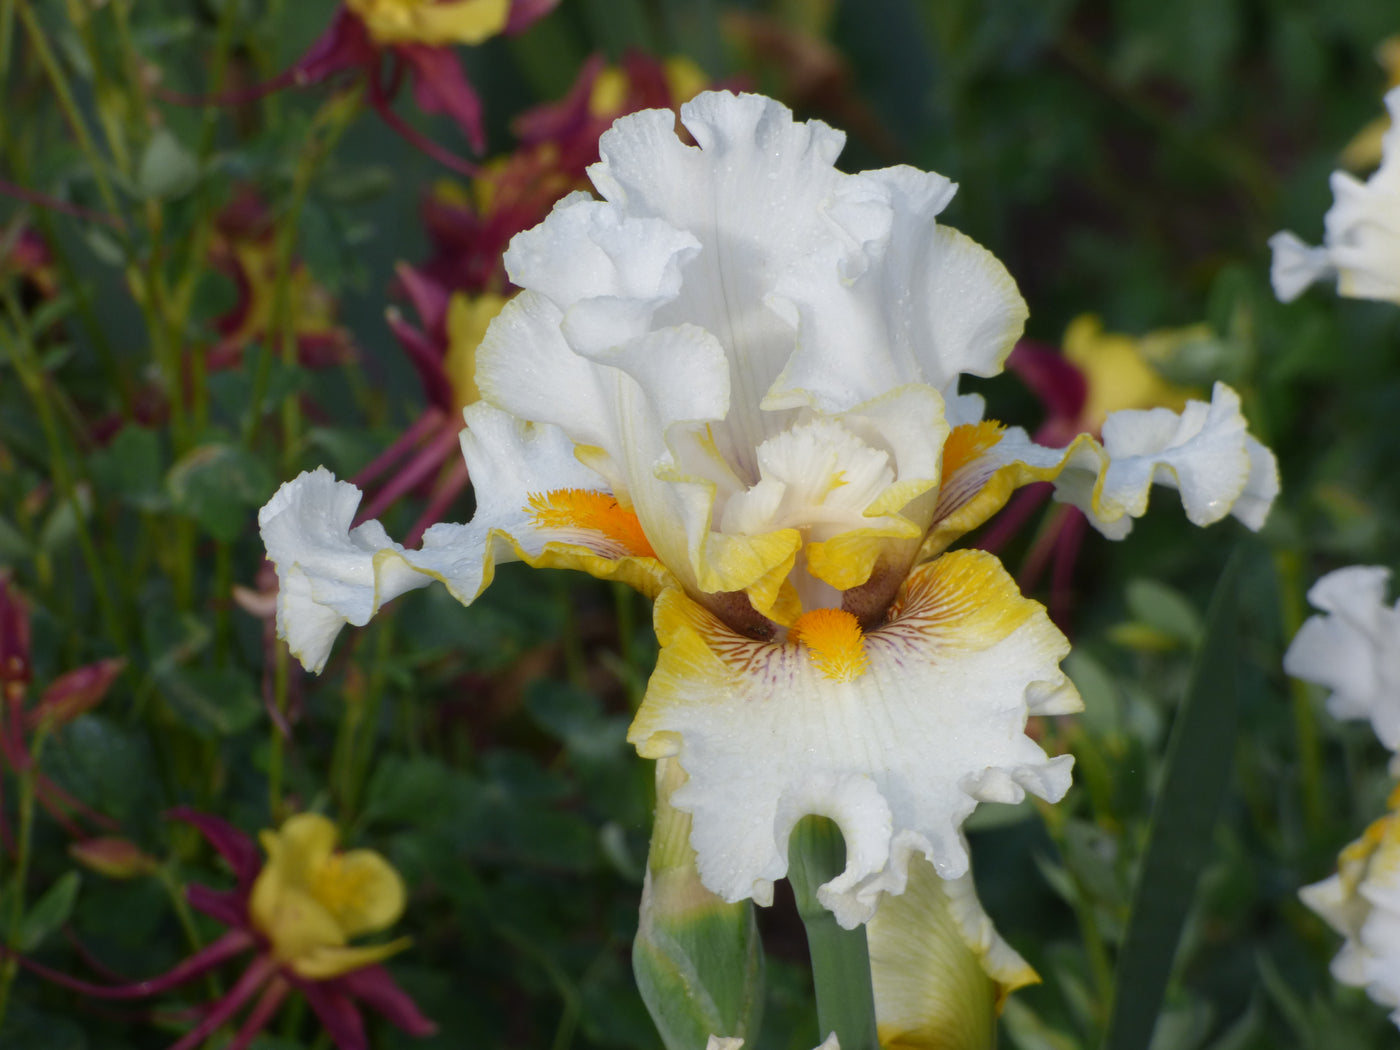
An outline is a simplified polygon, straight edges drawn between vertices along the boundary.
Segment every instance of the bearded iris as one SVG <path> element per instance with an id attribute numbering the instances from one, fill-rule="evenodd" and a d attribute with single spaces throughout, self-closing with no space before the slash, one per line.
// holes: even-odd
<path id="1" fill-rule="evenodd" d="M 846 840 L 846 869 L 822 888 L 821 900 L 847 928 L 870 919 L 883 892 L 903 892 L 911 859 L 922 855 L 945 880 L 969 870 L 961 824 L 979 802 L 1061 797 L 1070 784 L 1070 757 L 1049 757 L 1023 732 L 1028 715 L 1077 711 L 1080 697 L 1058 666 L 1069 645 L 1038 604 L 1024 598 L 993 555 L 948 546 L 996 512 L 1019 485 L 1047 479 L 1111 538 L 1126 534 L 1154 479 L 1178 488 L 1190 520 L 1204 525 L 1231 514 L 1258 528 L 1278 486 L 1272 456 L 1247 433 L 1235 394 L 1218 384 L 1209 403 L 1118 414 L 1061 450 L 1038 446 L 1022 431 L 982 419 L 980 399 L 958 394 L 959 375 L 996 375 L 1028 314 L 1009 273 L 987 250 L 936 220 L 957 188 L 944 177 L 903 167 L 845 175 L 833 166 L 844 136 L 820 122 L 799 123 L 776 101 L 707 92 L 680 111 L 694 146 L 679 140 L 669 109 L 624 116 L 603 137 L 590 177 L 601 198 L 571 194 L 537 227 L 515 237 L 504 261 L 521 292 L 492 324 L 476 356 L 480 401 L 466 407 L 462 446 L 478 499 L 471 523 L 434 525 L 416 551 L 395 544 L 376 520 L 351 528 L 360 493 L 320 468 L 284 485 L 259 517 L 280 581 L 278 627 L 304 665 L 320 671 L 343 624 L 364 624 L 387 600 L 437 579 L 468 603 L 490 582 L 496 563 L 514 559 L 626 581 L 654 598 L 662 656 L 628 736 L 645 758 L 675 757 L 689 778 L 671 802 L 692 817 L 691 840 L 704 886 L 728 900 L 767 901 L 786 869 L 788 832 L 807 813 L 833 818 Z"/>

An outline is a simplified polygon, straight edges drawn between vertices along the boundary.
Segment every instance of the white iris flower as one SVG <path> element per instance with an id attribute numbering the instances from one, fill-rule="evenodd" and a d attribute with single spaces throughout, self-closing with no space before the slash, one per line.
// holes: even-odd
<path id="1" fill-rule="evenodd" d="M 678 139 L 670 110 L 624 116 L 603 138 L 590 176 L 602 199 L 572 194 L 539 226 L 516 237 L 504 260 L 521 292 L 492 324 L 476 358 L 482 400 L 466 408 L 462 444 L 479 503 L 473 521 L 430 528 L 419 551 L 395 545 L 376 521 L 350 529 L 359 492 L 320 469 L 286 484 L 260 514 L 265 543 L 280 575 L 279 627 L 297 656 L 319 671 L 342 624 L 362 625 L 390 598 L 437 578 L 463 603 L 475 599 L 503 560 L 569 567 L 629 583 L 653 597 L 662 655 L 628 737 L 645 758 L 675 757 L 689 778 L 671 802 L 690 816 L 702 882 L 725 899 L 767 901 L 786 870 L 788 832 L 807 813 L 832 817 L 846 838 L 847 866 L 819 895 L 846 927 L 869 920 L 883 892 L 903 892 L 911 859 L 922 856 L 948 881 L 969 871 L 961 824 L 979 802 L 1062 797 L 1070 782 L 1070 756 L 1048 757 L 1024 731 L 1028 715 L 1078 711 L 1081 698 L 1058 666 L 1069 645 L 1040 605 L 1025 598 L 993 555 L 947 546 L 996 512 L 1019 484 L 1049 479 L 1109 537 L 1125 535 L 1155 480 L 1178 488 L 1190 519 L 1204 525 L 1232 514 L 1257 529 L 1278 489 L 1273 456 L 1247 433 L 1235 393 L 1218 385 L 1210 402 L 1110 416 L 1102 443 L 1087 435 L 1056 451 L 981 417 L 980 400 L 957 395 L 958 375 L 994 376 L 1021 332 L 1027 309 L 1006 269 L 987 250 L 935 220 L 956 191 L 947 178 L 903 167 L 845 175 L 833 166 L 845 136 L 820 122 L 797 123 L 781 104 L 759 96 L 705 93 L 681 109 L 693 145 Z"/>
<path id="2" fill-rule="evenodd" d="M 1382 159 L 1379 167 L 1364 184 L 1345 171 L 1335 171 L 1330 178 L 1335 202 L 1325 215 L 1325 241 L 1322 247 L 1310 247 L 1288 230 L 1274 235 L 1269 242 L 1273 252 L 1271 275 L 1277 298 L 1290 303 L 1314 282 L 1335 277 L 1340 296 L 1400 303 L 1400 86 L 1389 91 L 1384 99 L 1392 121 L 1381 142 Z"/>
<path id="3" fill-rule="evenodd" d="M 1391 1021 L 1400 1027 L 1400 808 L 1400 790 L 1390 798 L 1390 812 L 1368 828 L 1361 838 L 1347 846 L 1340 855 L 1337 874 L 1300 890 L 1301 900 L 1346 939 L 1331 965 L 1333 977 L 1343 984 L 1364 988 L 1375 1003 L 1392 1008 Z"/>
<path id="4" fill-rule="evenodd" d="M 1385 605 L 1390 570 L 1378 566 L 1351 566 L 1331 572 L 1317 580 L 1307 594 L 1311 604 L 1323 612 L 1306 620 L 1285 653 L 1283 665 L 1288 675 L 1321 685 L 1332 690 L 1326 702 L 1329 713 L 1341 720 L 1368 720 L 1380 741 L 1394 754 L 1400 751 L 1400 603 Z M 1392 772 L 1400 773 L 1400 758 L 1392 758 Z"/>

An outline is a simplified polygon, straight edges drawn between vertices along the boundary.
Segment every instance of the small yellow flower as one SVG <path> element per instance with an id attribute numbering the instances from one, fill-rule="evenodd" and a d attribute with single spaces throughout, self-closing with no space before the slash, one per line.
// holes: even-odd
<path id="1" fill-rule="evenodd" d="M 379 853 L 367 850 L 335 851 L 337 832 L 334 823 L 319 814 L 307 813 L 289 818 L 278 831 L 264 830 L 259 837 L 268 858 L 253 887 L 249 907 L 253 926 L 269 940 L 275 959 L 300 976 L 314 980 L 329 979 L 377 962 L 409 946 L 408 937 L 377 945 L 349 947 L 346 942 L 356 935 L 384 929 L 396 922 L 404 910 L 406 894 L 401 877 Z"/>
<path id="2" fill-rule="evenodd" d="M 347 5 L 363 22 L 376 43 L 381 45 L 404 44 L 424 44 L 438 46 L 457 44 L 477 44 L 499 33 L 505 26 L 509 14 L 510 0 L 449 0 L 445 3 L 434 0 L 347 0 Z"/>

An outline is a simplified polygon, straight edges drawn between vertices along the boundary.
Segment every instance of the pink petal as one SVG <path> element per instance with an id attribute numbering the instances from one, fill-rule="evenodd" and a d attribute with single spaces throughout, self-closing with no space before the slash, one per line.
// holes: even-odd
<path id="1" fill-rule="evenodd" d="M 31 728 L 47 721 L 57 725 L 66 725 L 98 704 L 126 665 L 125 658 L 109 658 L 65 673 L 51 683 L 45 690 L 38 704 L 29 714 L 28 721 Z"/>
<path id="2" fill-rule="evenodd" d="M 428 113 L 443 113 L 453 118 L 462 129 L 475 152 L 482 153 L 485 148 L 481 100 L 466 78 L 457 55 L 450 48 L 413 44 L 396 46 L 395 51 L 411 65 L 415 74 L 414 95 L 419 108 Z"/>
<path id="3" fill-rule="evenodd" d="M 227 861 L 234 873 L 240 889 L 248 889 L 262 868 L 261 853 L 250 837 L 218 816 L 204 813 L 185 806 L 179 806 L 167 811 L 165 817 L 183 821 L 196 827 L 211 845 Z"/>
<path id="4" fill-rule="evenodd" d="M 438 1027 L 421 1012 L 410 996 L 400 988 L 383 965 L 372 965 L 351 972 L 341 977 L 339 982 L 351 996 L 359 999 L 382 1015 L 392 1024 L 411 1035 L 422 1037 L 434 1034 Z"/>
<path id="5" fill-rule="evenodd" d="M 1017 375 L 1044 404 L 1050 417 L 1045 424 L 1058 423 L 1062 425 L 1078 420 L 1087 397 L 1087 382 L 1082 372 L 1072 364 L 1056 349 L 1022 339 L 1007 358 L 1006 367 Z"/>
<path id="6" fill-rule="evenodd" d="M 362 1018 L 352 999 L 339 989 L 340 981 L 315 982 L 297 980 L 296 984 L 302 989 L 308 1001 L 339 1050 L 367 1050 L 368 1044 Z"/>
<path id="7" fill-rule="evenodd" d="M 221 999 L 217 1001 L 199 1024 L 169 1048 L 169 1050 L 193 1050 L 213 1032 L 225 1023 L 277 969 L 277 964 L 271 957 L 263 956 L 253 962 L 230 991 Z"/>
<path id="8" fill-rule="evenodd" d="M 516 0 L 512 5 L 504 31 L 508 35 L 518 34 L 554 9 L 561 0 Z"/>

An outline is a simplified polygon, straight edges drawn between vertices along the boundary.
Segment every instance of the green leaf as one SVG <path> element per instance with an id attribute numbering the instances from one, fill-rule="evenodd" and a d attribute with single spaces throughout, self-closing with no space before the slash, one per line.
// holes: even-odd
<path id="1" fill-rule="evenodd" d="M 213 443 L 198 446 L 185 455 L 172 467 L 165 482 L 176 510 L 195 520 L 218 540 L 232 542 L 253 526 L 254 518 L 250 511 L 271 496 L 275 481 L 269 469 L 246 449 L 236 444 Z"/>
<path id="2" fill-rule="evenodd" d="M 58 878 L 35 904 L 26 911 L 20 926 L 18 947 L 22 952 L 29 953 L 39 947 L 51 933 L 67 922 L 72 912 L 81 882 L 81 875 L 75 870 L 71 870 Z"/>
<path id="3" fill-rule="evenodd" d="M 247 671 L 231 667 L 217 669 L 173 667 L 158 675 L 160 691 L 172 713 L 187 727 L 204 737 L 213 738 L 239 733 L 254 724 L 262 714 L 262 705 L 255 683 Z"/>
<path id="4" fill-rule="evenodd" d="M 169 501 L 163 486 L 163 465 L 160 441 L 155 431 L 129 424 L 122 428 L 108 446 L 95 452 L 91 459 L 91 469 L 94 480 L 103 491 L 140 510 L 154 511 L 164 509 Z"/>
<path id="5" fill-rule="evenodd" d="M 1153 813 L 1149 839 L 1136 884 L 1131 915 L 1118 962 L 1112 1011 L 1103 1050 L 1138 1050 L 1149 1045 L 1198 878 L 1213 846 L 1212 828 L 1232 768 L 1238 701 L 1235 671 L 1238 655 L 1236 601 L 1241 555 L 1237 552 L 1230 560 L 1216 588 L 1184 701 L 1178 710 L 1166 758 L 1162 783 Z"/>
<path id="6" fill-rule="evenodd" d="M 153 200 L 170 200 L 183 195 L 193 188 L 199 177 L 198 164 L 194 156 L 184 148 L 168 128 L 160 128 L 152 136 L 140 160 L 137 172 L 137 185 L 142 197 Z"/>
<path id="7" fill-rule="evenodd" d="M 1188 645 L 1194 644 L 1201 637 L 1201 621 L 1194 607 L 1179 591 L 1159 581 L 1148 578 L 1136 578 L 1128 582 L 1125 591 L 1126 602 L 1130 613 L 1135 619 L 1175 641 Z"/>

